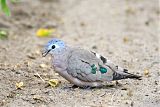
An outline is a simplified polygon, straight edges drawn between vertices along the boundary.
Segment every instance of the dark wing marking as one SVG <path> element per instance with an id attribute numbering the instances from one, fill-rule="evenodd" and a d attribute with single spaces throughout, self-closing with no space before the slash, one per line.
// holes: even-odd
<path id="1" fill-rule="evenodd" d="M 98 54 L 92 51 L 91 51 L 95 56 L 103 62 L 103 64 L 107 63 L 107 59 L 101 55 Z"/>
<path id="2" fill-rule="evenodd" d="M 113 80 L 117 80 L 130 78 L 135 79 L 141 80 L 141 76 L 136 75 L 129 73 L 124 74 L 120 74 L 116 72 L 114 72 L 113 75 Z"/>
<path id="3" fill-rule="evenodd" d="M 107 62 L 107 59 L 105 58 L 106 57 L 100 56 L 100 58 L 104 64 Z"/>

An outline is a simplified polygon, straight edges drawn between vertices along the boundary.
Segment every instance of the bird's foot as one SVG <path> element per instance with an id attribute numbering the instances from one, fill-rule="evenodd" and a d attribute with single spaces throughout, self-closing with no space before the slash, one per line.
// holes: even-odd
<path id="1" fill-rule="evenodd" d="M 80 87 L 80 88 L 88 90 L 96 88 L 97 87 L 86 86 L 82 86 L 84 87 Z"/>
<path id="2" fill-rule="evenodd" d="M 73 85 L 72 87 L 73 89 L 77 88 L 89 90 L 94 88 L 95 87 L 88 86 L 84 86 L 80 87 L 76 85 Z"/>
<path id="3" fill-rule="evenodd" d="M 73 89 L 78 88 L 80 88 L 76 85 L 73 85 L 72 87 Z"/>

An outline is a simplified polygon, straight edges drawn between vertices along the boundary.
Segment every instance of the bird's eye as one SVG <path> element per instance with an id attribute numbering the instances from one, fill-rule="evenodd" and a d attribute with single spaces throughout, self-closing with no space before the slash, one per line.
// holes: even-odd
<path id="1" fill-rule="evenodd" d="M 52 48 L 53 50 L 55 47 L 55 45 L 53 45 Z"/>

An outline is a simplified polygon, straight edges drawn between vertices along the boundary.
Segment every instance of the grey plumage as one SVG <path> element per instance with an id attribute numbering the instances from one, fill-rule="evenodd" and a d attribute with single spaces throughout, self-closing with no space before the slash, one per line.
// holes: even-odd
<path id="1" fill-rule="evenodd" d="M 106 58 L 94 52 L 91 52 L 83 49 L 77 48 L 72 48 L 66 45 L 65 47 L 60 50 L 58 49 L 60 48 L 56 49 L 59 51 L 55 51 L 56 50 L 50 52 L 51 55 L 54 56 L 52 60 L 53 60 L 53 65 L 55 69 L 59 74 L 72 83 L 80 87 L 84 87 L 88 86 L 93 87 L 98 87 L 103 85 L 103 82 L 108 81 L 124 79 L 129 78 L 136 79 L 140 79 L 141 76 L 138 76 L 127 72 L 128 70 L 122 68 L 116 65 Z"/>
<path id="2" fill-rule="evenodd" d="M 105 81 L 118 80 L 122 79 L 131 78 L 139 79 L 141 77 L 127 72 L 128 70 L 120 68 L 121 67 L 116 66 L 111 62 L 102 56 L 95 53 L 91 52 L 81 49 L 74 49 L 71 53 L 71 55 L 68 61 L 68 73 L 78 78 L 80 78 L 84 81 Z M 99 71 L 97 69 L 97 73 L 96 74 L 92 74 L 91 71 L 91 65 L 93 65 L 93 64 L 97 65 L 99 68 L 99 64 L 100 65 L 106 68 L 107 68 L 108 71 L 107 72 L 103 74 Z M 80 72 L 75 72 L 78 70 Z M 99 56 L 100 56 L 100 58 L 96 57 Z M 81 75 L 81 73 L 83 74 L 85 75 Z M 120 73 L 121 72 L 123 73 Z M 77 75 L 74 75 L 75 74 Z"/>

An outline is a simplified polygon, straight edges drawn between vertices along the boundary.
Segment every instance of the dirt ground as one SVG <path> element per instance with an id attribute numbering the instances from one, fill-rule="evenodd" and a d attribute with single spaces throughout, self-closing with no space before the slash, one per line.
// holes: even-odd
<path id="1" fill-rule="evenodd" d="M 12 15 L 11 17 L 6 17 L 1 11 L 0 16 L 0 29 L 6 29 L 9 33 L 8 40 L 0 40 L 0 106 L 3 107 L 160 107 L 160 62 L 159 39 L 160 41 L 159 16 L 160 12 L 158 4 L 158 0 L 21 0 L 18 3 L 10 4 Z M 121 66 L 129 69 L 129 72 L 143 76 L 141 80 L 130 80 L 130 79 L 118 81 L 120 84 L 111 83 L 114 85 L 101 88 L 90 89 L 86 90 L 87 89 L 72 88 L 72 85 L 53 71 L 50 64 L 49 56 L 44 58 L 40 55 L 44 44 L 49 40 L 57 35 L 61 35 L 61 39 L 72 45 L 77 45 L 89 50 L 92 50 L 110 58 L 112 61 Z M 58 30 L 52 37 L 40 38 L 35 35 L 38 28 L 54 28 Z M 56 78 L 60 80 L 61 82 L 59 86 L 54 88 L 50 87 L 47 83 L 43 81 L 37 76 L 39 74 L 45 81 Z M 24 86 L 21 90 L 16 88 L 15 84 L 19 82 L 23 82 Z M 145 70 L 149 71 L 149 75 L 144 75 Z M 40 65 L 45 63 L 45 67 Z"/>

